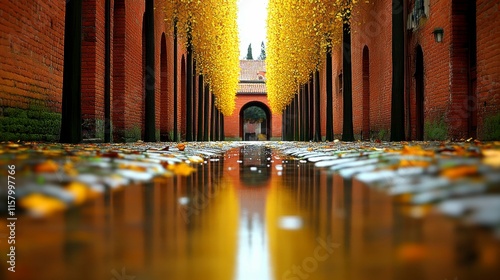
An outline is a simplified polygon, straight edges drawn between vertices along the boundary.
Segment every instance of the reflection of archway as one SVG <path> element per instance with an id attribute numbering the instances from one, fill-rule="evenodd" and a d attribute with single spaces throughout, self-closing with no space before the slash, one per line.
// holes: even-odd
<path id="1" fill-rule="evenodd" d="M 168 130 L 169 111 L 168 106 L 168 73 L 167 54 L 166 37 L 164 32 L 161 38 L 160 63 L 160 141 L 172 141 L 169 139 Z"/>
<path id="2" fill-rule="evenodd" d="M 271 138 L 271 133 L 272 129 L 271 124 L 271 112 L 267 105 L 261 102 L 257 101 L 251 101 L 246 104 L 241 108 L 239 117 L 240 119 L 240 136 L 244 140 L 248 140 L 246 139 L 245 138 L 245 127 L 244 114 L 245 110 L 253 106 L 255 106 L 261 109 L 265 112 L 266 116 L 266 120 L 262 123 L 260 129 L 261 133 L 266 135 L 265 136 L 266 140 L 270 140 Z"/>
<path id="3" fill-rule="evenodd" d="M 265 187 L 270 178 L 271 174 L 271 149 L 260 145 L 248 145 L 240 148 L 240 181 L 244 187 Z"/>
<path id="4" fill-rule="evenodd" d="M 423 140 L 424 136 L 424 70 L 423 53 L 422 49 L 419 44 L 416 49 L 416 66 L 415 70 L 416 100 L 416 112 L 415 116 L 416 122 L 415 124 L 416 130 L 415 140 Z"/>
<path id="5" fill-rule="evenodd" d="M 369 116 L 370 112 L 370 82 L 369 75 L 370 77 L 369 68 L 369 50 L 366 45 L 363 49 L 362 76 L 363 74 L 363 99 L 362 103 L 363 108 L 362 121 L 362 136 L 363 140 L 370 140 L 370 120 Z"/>

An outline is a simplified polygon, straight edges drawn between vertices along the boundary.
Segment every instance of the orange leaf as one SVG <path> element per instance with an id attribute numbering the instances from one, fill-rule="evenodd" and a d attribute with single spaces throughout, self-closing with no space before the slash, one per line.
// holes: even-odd
<path id="1" fill-rule="evenodd" d="M 184 151 L 185 147 L 185 144 L 183 143 L 179 143 L 177 146 L 177 147 L 179 150 L 180 151 Z"/>
<path id="2" fill-rule="evenodd" d="M 432 151 L 427 151 L 423 149 L 419 146 L 404 146 L 402 150 L 402 154 L 407 155 L 411 155 L 428 156 L 432 157 L 434 156 L 434 152 Z"/>
<path id="3" fill-rule="evenodd" d="M 477 166 L 459 166 L 457 167 L 453 167 L 445 169 L 441 171 L 441 175 L 447 177 L 451 179 L 457 179 L 462 177 L 473 176 L 477 175 L 478 173 Z"/>
<path id="4" fill-rule="evenodd" d="M 483 162 L 483 163 L 494 167 L 500 167 L 500 150 L 488 149 L 486 149 L 482 151 L 483 157 L 484 155 Z"/>
<path id="5" fill-rule="evenodd" d="M 43 172 L 50 173 L 54 173 L 58 171 L 59 167 L 56 162 L 55 162 L 52 160 L 48 160 L 44 162 L 36 165 L 34 168 L 35 172 L 39 173 Z"/>
<path id="6" fill-rule="evenodd" d="M 427 167 L 431 164 L 430 163 L 429 161 L 417 160 L 406 160 L 404 159 L 400 161 L 399 166 L 402 167 Z"/>
<path id="7" fill-rule="evenodd" d="M 175 173 L 174 174 L 178 175 L 187 176 L 194 172 L 195 170 L 194 168 L 185 163 L 179 163 L 181 164 L 169 165 L 167 169 Z"/>
<path id="8" fill-rule="evenodd" d="M 27 210 L 39 215 L 45 215 L 53 213 L 59 211 L 63 210 L 66 208 L 65 204 L 61 201 L 55 198 L 40 194 L 36 193 L 37 194 L 31 194 L 27 196 L 20 199 L 20 206 Z"/>
<path id="9" fill-rule="evenodd" d="M 75 199 L 74 204 L 78 205 L 82 204 L 89 196 L 90 192 L 89 188 L 85 185 L 81 183 L 77 182 L 72 182 L 65 188 L 66 190 L 74 195 Z"/>

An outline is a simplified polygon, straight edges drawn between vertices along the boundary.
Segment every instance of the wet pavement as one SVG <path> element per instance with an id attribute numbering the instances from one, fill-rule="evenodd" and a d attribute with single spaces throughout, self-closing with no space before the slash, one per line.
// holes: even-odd
<path id="1" fill-rule="evenodd" d="M 8 181 L 8 171 L 15 165 L 17 208 L 12 216 L 8 205 L 7 183 L 3 187 L 0 220 L 8 224 L 15 221 L 15 230 L 5 226 L 0 229 L 0 279 L 321 279 L 497 279 L 500 274 L 500 221 L 498 144 L 409 143 L 353 143 L 225 142 L 188 144 L 184 147 L 173 144 L 93 145 L 65 146 L 3 145 L 0 161 L 3 167 L 2 182 Z M 11 244 L 15 246 L 15 273 L 8 270 L 14 265 L 8 262 Z"/>

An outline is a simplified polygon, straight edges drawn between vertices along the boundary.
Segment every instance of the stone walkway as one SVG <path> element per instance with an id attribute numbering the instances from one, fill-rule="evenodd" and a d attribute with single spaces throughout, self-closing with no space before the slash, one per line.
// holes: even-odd
<path id="1" fill-rule="evenodd" d="M 316 144 L 306 143 L 274 143 L 269 146 L 293 158 L 313 163 L 316 167 L 324 169 L 328 172 L 335 173 L 347 179 L 352 178 L 363 182 L 370 187 L 376 188 L 398 198 L 404 203 L 417 206 L 435 205 L 439 211 L 451 216 L 465 218 L 466 222 L 495 228 L 500 238 L 500 143 L 460 143 L 432 142 L 372 143 L 362 142 L 344 143 L 338 142 L 328 144 L 320 143 Z M 415 207 L 412 214 L 417 217 L 423 215 L 423 207 Z"/>

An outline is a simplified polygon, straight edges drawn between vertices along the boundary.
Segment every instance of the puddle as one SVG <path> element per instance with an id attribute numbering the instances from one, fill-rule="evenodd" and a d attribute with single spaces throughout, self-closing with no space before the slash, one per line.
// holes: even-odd
<path id="1" fill-rule="evenodd" d="M 5 279 L 215 279 L 257 280 L 276 279 L 495 279 L 500 273 L 500 242 L 490 230 L 469 225 L 438 213 L 427 204 L 417 205 L 406 204 L 403 197 L 393 197 L 375 188 L 369 188 L 348 176 L 344 178 L 316 167 L 314 162 L 291 160 L 274 152 L 262 144 L 230 149 L 223 157 L 196 166 L 196 171 L 187 177 L 177 176 L 156 179 L 149 183 L 132 185 L 125 188 L 106 188 L 103 195 L 89 201 L 83 206 L 42 218 L 19 215 L 16 230 L 16 273 L 8 272 L 9 264 L 5 261 L 8 250 L 7 243 L 1 243 L 0 278 Z M 454 203 L 441 206 L 448 211 L 455 213 L 466 211 Z M 8 234 L 3 228 L 0 235 Z M 482 217 L 490 217 L 482 212 Z"/>

